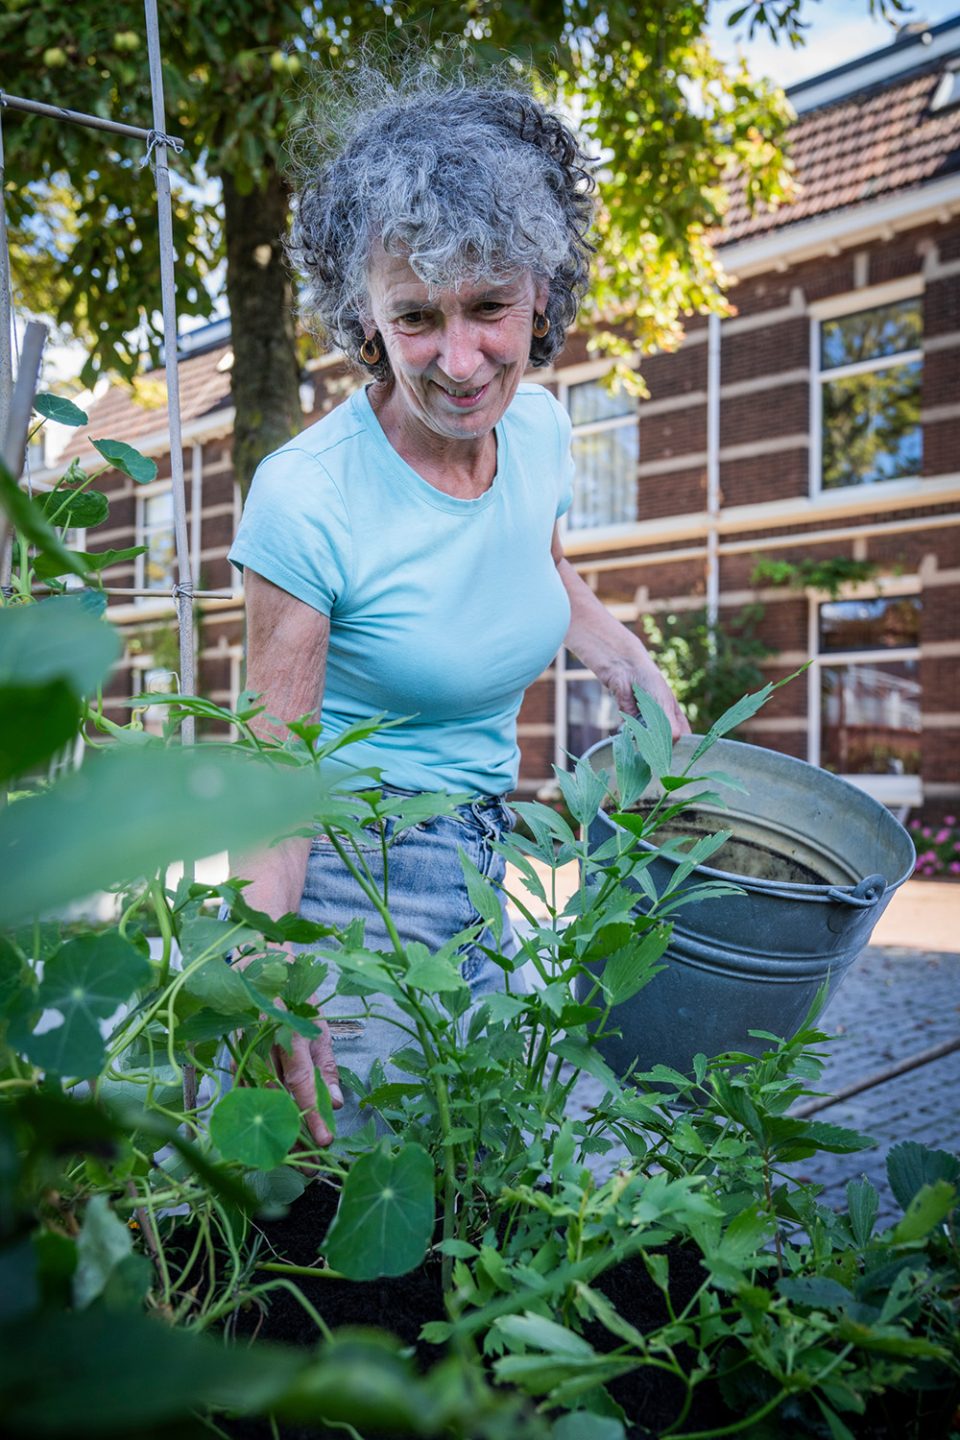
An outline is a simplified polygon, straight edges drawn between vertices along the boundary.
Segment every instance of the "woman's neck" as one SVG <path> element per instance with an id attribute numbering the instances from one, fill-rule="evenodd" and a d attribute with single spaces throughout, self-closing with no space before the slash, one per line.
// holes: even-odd
<path id="1" fill-rule="evenodd" d="M 497 447 L 495 431 L 476 437 L 457 438 L 441 436 L 421 422 L 398 398 L 395 390 L 382 384 L 373 384 L 367 392 L 371 406 L 390 445 L 412 469 L 436 489 L 455 498 L 474 499 L 486 492 L 493 483 L 497 464 Z"/>

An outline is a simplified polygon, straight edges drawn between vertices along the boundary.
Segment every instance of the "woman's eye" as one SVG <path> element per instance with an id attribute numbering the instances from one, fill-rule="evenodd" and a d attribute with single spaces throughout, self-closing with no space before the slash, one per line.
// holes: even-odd
<path id="1" fill-rule="evenodd" d="M 482 314 L 500 314 L 506 307 L 505 302 L 491 301 L 486 301 L 481 303 L 480 310 Z"/>
<path id="2" fill-rule="evenodd" d="M 410 311 L 398 317 L 399 323 L 404 325 L 413 326 L 423 323 L 424 315 L 422 311 Z"/>

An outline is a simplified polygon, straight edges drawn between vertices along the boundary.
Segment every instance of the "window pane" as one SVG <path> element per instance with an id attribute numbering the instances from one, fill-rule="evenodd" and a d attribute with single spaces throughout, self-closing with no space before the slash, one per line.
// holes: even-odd
<path id="1" fill-rule="evenodd" d="M 568 386 L 568 409 L 574 426 L 626 415 L 636 415 L 637 403 L 621 386 L 614 392 L 609 391 L 597 380 Z"/>
<path id="2" fill-rule="evenodd" d="M 919 774 L 920 765 L 921 697 L 918 660 L 879 664 L 865 663 L 821 668 L 821 764 L 826 769 L 841 774 Z"/>
<path id="3" fill-rule="evenodd" d="M 146 529 L 164 526 L 172 527 L 174 522 L 173 501 L 172 491 L 168 490 L 147 496 L 144 500 L 144 524 Z"/>
<path id="4" fill-rule="evenodd" d="M 571 757 L 578 758 L 592 745 L 616 732 L 621 724 L 615 698 L 593 677 L 567 681 L 567 749 Z"/>
<path id="5" fill-rule="evenodd" d="M 167 590 L 172 589 L 174 574 L 175 544 L 173 502 L 172 491 L 168 490 L 143 497 L 143 527 L 139 542 L 147 547 L 143 560 L 144 587 L 153 590 Z"/>
<path id="6" fill-rule="evenodd" d="M 822 484 L 824 489 L 876 482 L 919 473 L 922 467 L 922 434 L 920 426 L 920 394 L 921 362 L 917 361 L 861 375 L 840 378 L 823 383 L 823 421 Z"/>
<path id="7" fill-rule="evenodd" d="M 819 648 L 821 652 L 880 649 L 919 645 L 920 618 L 922 606 L 919 595 L 897 597 L 832 601 L 819 606 Z"/>
<path id="8" fill-rule="evenodd" d="M 573 529 L 632 521 L 637 517 L 637 467 L 639 451 L 638 427 L 634 422 L 616 428 L 573 436 L 572 452 L 576 468 L 573 489 L 573 501 L 568 516 L 568 525 Z"/>
<path id="9" fill-rule="evenodd" d="M 821 369 L 827 369 L 920 348 L 922 330 L 921 303 L 918 297 L 905 300 L 821 323 Z"/>

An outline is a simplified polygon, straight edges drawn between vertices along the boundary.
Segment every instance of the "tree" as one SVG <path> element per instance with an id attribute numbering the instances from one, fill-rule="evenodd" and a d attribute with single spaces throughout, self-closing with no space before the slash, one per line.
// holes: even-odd
<path id="1" fill-rule="evenodd" d="M 708 232 L 723 218 L 732 164 L 750 200 L 775 203 L 789 193 L 789 166 L 779 147 L 791 113 L 781 93 L 739 71 L 727 73 L 703 38 L 710 0 L 610 0 L 594 8 L 569 0 L 411 0 L 401 11 L 389 0 L 344 0 L 298 4 L 283 0 L 166 0 L 161 15 L 168 128 L 185 139 L 175 217 L 180 315 L 210 314 L 209 280 L 223 259 L 233 327 L 234 460 L 244 488 L 260 455 L 287 438 L 300 423 L 297 353 L 290 278 L 280 244 L 290 213 L 282 150 L 290 120 L 302 105 L 310 66 L 349 67 L 364 37 L 399 32 L 408 46 L 440 56 L 445 36 L 458 38 L 465 63 L 480 68 L 509 54 L 537 70 L 547 91 L 577 104 L 592 149 L 604 158 L 599 233 L 602 261 L 586 315 L 609 350 L 652 349 L 677 344 L 684 313 L 727 308 Z M 155 354 L 160 342 L 153 179 L 138 143 L 8 110 L 4 116 L 12 262 L 22 307 L 50 315 L 90 346 L 84 379 L 106 370 L 132 378 L 146 349 Z M 146 125 L 150 114 L 145 45 L 126 0 L 76 0 L 68 7 L 35 0 L 10 0 L 0 20 L 0 88 L 36 99 Z M 751 0 L 732 14 L 797 42 L 806 0 Z M 905 0 L 865 0 L 871 11 L 889 17 L 905 8 Z"/>

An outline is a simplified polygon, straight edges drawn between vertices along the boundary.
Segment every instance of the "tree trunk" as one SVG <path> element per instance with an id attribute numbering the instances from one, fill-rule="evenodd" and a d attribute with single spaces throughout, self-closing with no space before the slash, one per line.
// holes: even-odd
<path id="1" fill-rule="evenodd" d="M 299 367 L 296 353 L 292 287 L 282 242 L 288 223 L 289 204 L 287 188 L 276 171 L 270 170 L 265 187 L 241 195 L 231 175 L 223 175 L 227 267 L 226 282 L 231 321 L 234 360 L 231 375 L 231 391 L 236 413 L 233 442 L 233 464 L 244 499 L 259 460 L 301 428 L 302 418 L 299 396 Z"/>

